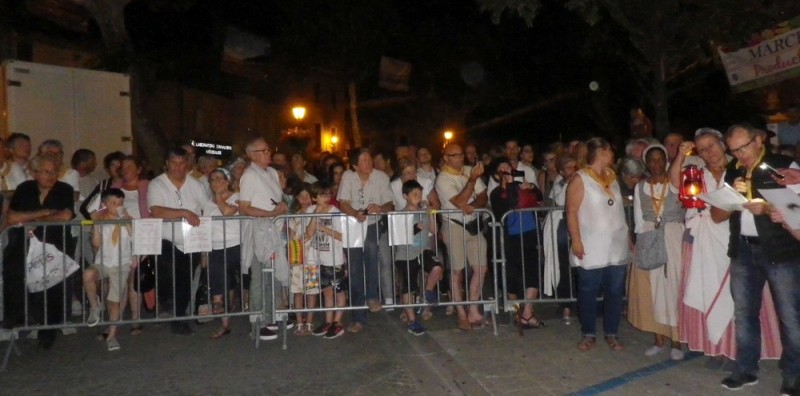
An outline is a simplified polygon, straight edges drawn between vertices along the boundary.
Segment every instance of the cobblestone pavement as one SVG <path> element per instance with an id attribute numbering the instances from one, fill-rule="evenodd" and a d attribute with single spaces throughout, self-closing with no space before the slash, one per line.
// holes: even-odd
<path id="1" fill-rule="evenodd" d="M 145 394 L 174 395 L 224 394 L 305 395 L 311 394 L 396 395 L 422 394 L 441 395 L 554 395 L 571 394 L 672 395 L 719 395 L 734 394 L 719 387 L 719 381 L 728 373 L 704 368 L 706 357 L 690 356 L 686 361 L 673 363 L 665 353 L 653 358 L 644 357 L 643 353 L 652 339 L 624 324 L 619 334 L 627 348 L 622 352 L 612 352 L 601 340 L 593 351 L 581 352 L 574 347 L 580 336 L 577 324 L 566 325 L 557 320 L 546 320 L 547 327 L 527 331 L 520 337 L 506 314 L 498 316 L 498 336 L 494 336 L 489 328 L 466 332 L 456 329 L 454 317 L 444 316 L 444 309 L 437 309 L 434 319 L 423 324 L 430 330 L 420 338 L 409 334 L 397 318 L 399 311 L 370 314 L 367 329 L 358 335 L 348 334 L 333 341 L 311 336 L 299 337 L 289 333 L 288 349 L 283 350 L 281 340 L 263 342 L 257 350 L 248 336 L 249 326 L 244 319 L 233 320 L 233 333 L 219 340 L 208 339 L 216 327 L 215 322 L 195 327 L 196 332 L 189 337 L 169 334 L 169 326 L 146 326 L 144 334 L 132 338 L 123 327 L 120 352 L 107 352 L 95 329 L 81 329 L 77 335 L 60 336 L 51 351 L 40 350 L 31 340 L 19 341 L 22 356 L 12 356 L 7 370 L 0 374 L 0 393 L 17 395 L 62 394 L 110 395 Z M 761 362 L 760 384 L 735 393 L 739 395 L 776 395 L 781 383 L 776 361 Z M 8 342 L 0 343 L 3 353 Z"/>

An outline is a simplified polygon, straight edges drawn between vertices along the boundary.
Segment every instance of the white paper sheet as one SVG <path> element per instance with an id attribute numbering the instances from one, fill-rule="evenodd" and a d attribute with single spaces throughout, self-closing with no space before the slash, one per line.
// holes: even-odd
<path id="1" fill-rule="evenodd" d="M 389 240 L 389 246 L 410 245 L 413 243 L 413 238 L 414 220 L 419 218 L 419 215 L 409 214 L 388 214 Z"/>
<path id="2" fill-rule="evenodd" d="M 800 196 L 790 189 L 786 188 L 779 189 L 758 189 L 759 193 L 773 206 L 779 210 L 783 214 L 785 222 L 789 225 L 791 229 L 796 230 L 800 229 Z"/>
<path id="3" fill-rule="evenodd" d="M 746 203 L 747 199 L 740 193 L 727 184 L 723 184 L 722 187 L 708 194 L 702 194 L 698 196 L 699 198 L 713 206 L 729 212 L 734 211 L 739 211 L 743 210 L 742 204 Z"/>
<path id="4" fill-rule="evenodd" d="M 366 222 L 360 223 L 355 217 L 349 216 L 337 216 L 341 224 L 343 248 L 360 248 L 364 246 L 364 241 L 366 237 L 366 230 L 367 226 Z"/>
<path id="5" fill-rule="evenodd" d="M 212 250 L 212 217 L 200 217 L 200 224 L 194 228 L 185 221 L 182 223 L 182 227 L 184 242 L 184 253 L 209 252 Z"/>
<path id="6" fill-rule="evenodd" d="M 133 219 L 133 255 L 160 255 L 162 251 L 162 235 L 163 231 L 162 224 L 162 219 L 158 218 L 151 218 L 147 219 Z"/>

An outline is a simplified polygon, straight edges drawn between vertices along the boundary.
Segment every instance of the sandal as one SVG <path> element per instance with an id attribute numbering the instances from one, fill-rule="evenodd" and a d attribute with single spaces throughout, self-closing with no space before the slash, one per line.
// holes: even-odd
<path id="1" fill-rule="evenodd" d="M 423 321 L 427 321 L 431 319 L 432 319 L 433 315 L 432 311 L 428 310 L 424 310 L 421 316 Z"/>
<path id="2" fill-rule="evenodd" d="M 135 325 L 137 326 L 132 326 L 130 330 L 130 335 L 133 336 L 137 336 L 142 334 L 143 332 L 143 327 L 140 325 Z"/>
<path id="3" fill-rule="evenodd" d="M 586 351 L 590 350 L 594 348 L 596 344 L 596 337 L 592 336 L 584 336 L 584 338 L 577 344 L 577 348 L 582 351 Z"/>
<path id="4" fill-rule="evenodd" d="M 409 321 L 406 312 L 402 312 L 399 317 L 400 321 L 403 323 L 407 323 Z"/>
<path id="5" fill-rule="evenodd" d="M 613 351 L 621 351 L 624 349 L 624 345 L 620 342 L 616 336 L 607 336 L 606 335 L 605 340 L 609 346 Z"/>
<path id="6" fill-rule="evenodd" d="M 458 327 L 462 330 L 472 330 L 472 324 L 465 318 L 463 319 L 459 318 L 458 321 Z"/>
<path id="7" fill-rule="evenodd" d="M 528 317 L 524 317 L 520 316 L 519 324 L 520 328 L 525 329 L 539 329 L 544 327 L 545 323 L 538 320 L 532 315 Z"/>
<path id="8" fill-rule="evenodd" d="M 227 327 L 221 326 L 216 332 L 212 334 L 211 339 L 218 339 L 223 337 L 231 333 L 231 331 L 229 327 Z"/>

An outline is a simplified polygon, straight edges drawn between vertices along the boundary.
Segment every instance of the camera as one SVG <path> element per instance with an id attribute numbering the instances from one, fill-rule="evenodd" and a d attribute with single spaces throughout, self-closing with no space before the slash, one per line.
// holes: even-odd
<path id="1" fill-rule="evenodd" d="M 510 172 L 514 182 L 520 182 L 520 183 L 524 182 L 525 171 L 513 170 Z"/>

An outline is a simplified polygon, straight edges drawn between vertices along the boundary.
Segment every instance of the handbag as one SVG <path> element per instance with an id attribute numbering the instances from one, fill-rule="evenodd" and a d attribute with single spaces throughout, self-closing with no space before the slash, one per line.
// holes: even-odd
<path id="1" fill-rule="evenodd" d="M 140 262 L 138 264 L 138 268 L 134 269 L 133 284 L 134 291 L 141 293 L 143 297 L 142 299 L 144 307 L 148 312 L 152 312 L 155 308 L 156 304 L 156 295 L 155 291 L 156 275 L 156 264 L 153 256 L 148 255 L 141 258 Z"/>
<path id="2" fill-rule="evenodd" d="M 451 218 L 450 220 L 460 226 L 468 232 L 473 236 L 486 232 L 488 228 L 488 221 L 479 215 L 473 220 L 466 223 L 456 220 Z"/>
<path id="3" fill-rule="evenodd" d="M 287 242 L 288 254 L 288 259 L 290 266 L 302 265 L 304 262 L 304 248 L 303 241 L 299 239 L 292 239 Z"/>
<path id="4" fill-rule="evenodd" d="M 665 242 L 665 236 L 663 227 L 638 234 L 636 241 L 636 247 L 634 255 L 634 261 L 638 269 L 647 270 L 651 270 L 659 268 L 665 265 L 667 261 L 667 254 Z"/>
<path id="5" fill-rule="evenodd" d="M 80 267 L 72 258 L 65 254 L 52 244 L 48 243 L 43 243 L 36 237 L 32 237 L 29 242 L 29 246 L 26 258 L 26 284 L 30 292 L 41 292 L 54 286 L 62 282 L 69 276 L 77 271 Z"/>

